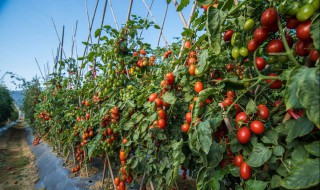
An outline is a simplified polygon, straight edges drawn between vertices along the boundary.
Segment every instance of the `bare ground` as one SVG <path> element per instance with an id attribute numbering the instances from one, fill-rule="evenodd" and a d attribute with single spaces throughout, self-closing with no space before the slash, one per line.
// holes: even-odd
<path id="1" fill-rule="evenodd" d="M 25 127 L 23 123 L 19 122 L 16 126 L 10 128 L 4 135 L 0 136 L 0 189 L 7 190 L 18 190 L 22 189 L 26 190 L 30 190 L 34 189 L 35 184 L 39 179 L 39 177 L 35 161 L 35 158 L 30 149 L 26 141 Z"/>

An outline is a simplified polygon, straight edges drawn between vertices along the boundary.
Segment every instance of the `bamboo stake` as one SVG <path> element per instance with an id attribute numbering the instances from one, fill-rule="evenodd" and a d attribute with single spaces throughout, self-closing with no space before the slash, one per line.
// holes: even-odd
<path id="1" fill-rule="evenodd" d="M 51 17 L 53 25 L 54 25 L 54 28 L 59 41 L 59 48 L 61 46 L 61 42 L 57 29 L 53 18 Z M 64 54 L 64 55 L 66 59 L 66 55 L 64 51 L 64 50 L 62 50 Z"/>
<path id="2" fill-rule="evenodd" d="M 146 7 L 153 20 L 156 25 L 158 25 L 153 15 L 152 14 L 151 10 L 150 9 L 146 3 L 146 1 L 144 0 L 142 0 Z M 162 33 L 161 36 L 165 43 L 167 47 L 170 47 L 164 35 Z"/>
<path id="3" fill-rule="evenodd" d="M 77 31 L 78 19 L 76 22 L 75 28 L 73 30 L 72 41 L 71 54 L 71 58 L 73 58 L 73 52 L 75 43 L 75 39 Z"/>
<path id="4" fill-rule="evenodd" d="M 91 26 L 89 13 L 87 4 L 87 0 L 85 0 L 85 6 L 87 18 L 88 28 L 90 28 L 90 26 Z M 92 38 L 90 34 L 90 40 L 92 44 Z"/>
<path id="5" fill-rule="evenodd" d="M 114 190 L 116 190 L 116 185 L 114 183 L 114 177 L 112 169 L 109 158 L 108 154 L 106 151 L 106 156 L 108 164 L 109 171 L 111 175 L 113 186 L 114 184 Z"/>
<path id="6" fill-rule="evenodd" d="M 185 28 L 188 28 L 188 26 L 184 17 L 184 16 L 180 10 L 178 13 L 183 24 Z M 174 4 L 176 7 L 177 9 L 179 5 L 178 6 L 177 0 L 173 0 Z"/>
<path id="7" fill-rule="evenodd" d="M 38 68 L 43 79 L 44 80 L 45 80 L 41 70 L 38 62 L 36 58 L 35 59 L 35 60 L 37 64 Z"/>
<path id="8" fill-rule="evenodd" d="M 109 2 L 112 16 L 117 29 L 119 32 L 119 27 L 115 16 L 111 1 L 113 0 L 110 0 Z"/>
<path id="9" fill-rule="evenodd" d="M 126 22 L 128 22 L 130 19 L 131 12 L 132 8 L 133 0 L 130 0 L 130 2 L 127 16 Z"/>
<path id="10" fill-rule="evenodd" d="M 149 11 L 148 11 L 146 16 L 144 20 L 145 23 L 148 19 L 149 13 Z M 143 28 L 142 27 L 139 38 L 141 38 L 143 32 Z M 150 8 L 150 11 L 154 2 L 154 0 L 152 0 L 152 1 L 149 8 Z"/>
<path id="11" fill-rule="evenodd" d="M 152 181 L 150 181 L 150 185 L 152 190 L 154 190 L 154 186 Z"/>
<path id="12" fill-rule="evenodd" d="M 142 179 L 141 184 L 139 190 L 142 190 L 144 185 L 144 181 L 146 173 L 144 173 Z"/>
<path id="13" fill-rule="evenodd" d="M 102 188 L 104 184 L 105 175 L 107 166 L 107 158 L 105 155 L 104 166 L 102 179 L 102 183 L 101 181 L 102 184 Z"/>
<path id="14" fill-rule="evenodd" d="M 61 49 L 60 54 L 60 61 L 62 61 L 62 54 L 63 50 L 64 38 L 64 28 L 65 28 L 63 24 L 62 37 L 61 45 L 60 49 L 61 47 L 60 51 Z M 65 57 L 66 59 L 66 56 Z"/>
<path id="15" fill-rule="evenodd" d="M 163 29 L 167 14 L 169 4 L 167 3 L 165 11 L 164 17 L 160 31 L 159 37 L 158 38 L 157 47 L 159 47 L 160 40 L 162 33 Z"/>

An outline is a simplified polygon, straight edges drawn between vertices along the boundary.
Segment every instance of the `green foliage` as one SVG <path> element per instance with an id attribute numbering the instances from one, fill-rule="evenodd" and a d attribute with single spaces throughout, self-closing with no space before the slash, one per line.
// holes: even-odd
<path id="1" fill-rule="evenodd" d="M 17 119 L 18 119 L 18 111 L 16 107 L 13 99 L 9 91 L 6 87 L 1 84 L 0 85 L 0 126 L 4 124 L 10 120 L 13 121 Z"/>

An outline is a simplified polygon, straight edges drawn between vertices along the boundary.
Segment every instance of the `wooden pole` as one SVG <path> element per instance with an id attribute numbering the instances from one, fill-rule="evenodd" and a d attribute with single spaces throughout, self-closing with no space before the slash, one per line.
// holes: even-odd
<path id="1" fill-rule="evenodd" d="M 36 58 L 35 59 L 35 60 L 37 64 L 38 68 L 43 79 L 44 80 L 45 80 L 44 76 L 41 70 L 38 62 Z"/>
<path id="2" fill-rule="evenodd" d="M 130 19 L 131 12 L 132 8 L 133 0 L 130 0 L 130 2 L 127 16 L 126 22 L 128 22 Z"/>
<path id="3" fill-rule="evenodd" d="M 119 27 L 116 19 L 112 5 L 112 1 L 111 3 L 112 0 L 109 1 L 109 2 L 112 16 L 117 29 L 119 32 Z"/>
<path id="4" fill-rule="evenodd" d="M 114 184 L 114 190 L 116 190 L 116 185 L 114 183 L 114 177 L 112 169 L 109 158 L 108 154 L 106 151 L 106 155 L 108 166 L 109 171 L 111 175 L 113 186 Z"/>
<path id="5" fill-rule="evenodd" d="M 63 50 L 64 38 L 64 28 L 65 28 L 63 24 L 62 37 L 62 38 L 60 50 L 60 61 L 62 61 L 62 54 Z M 65 58 L 66 58 L 66 57 L 65 56 Z"/>
<path id="6" fill-rule="evenodd" d="M 149 11 L 148 11 L 146 16 L 144 20 L 145 21 L 149 20 L 148 19 L 149 13 Z M 150 11 L 154 2 L 154 0 L 152 0 L 152 1 L 149 8 L 150 8 Z M 139 38 L 141 38 L 143 31 L 143 27 L 142 30 L 141 30 Z"/>
<path id="7" fill-rule="evenodd" d="M 181 11 L 178 12 L 178 13 L 183 24 L 185 28 L 188 28 L 188 26 L 184 17 Z M 178 6 L 177 0 L 173 0 L 174 4 L 176 7 L 177 9 L 179 5 Z"/>
<path id="8" fill-rule="evenodd" d="M 158 38 L 157 47 L 159 47 L 160 40 L 162 33 L 163 29 L 167 14 L 169 4 L 167 4 L 166 7 L 163 21 L 160 29 L 160 33 Z"/>
<path id="9" fill-rule="evenodd" d="M 103 188 L 106 171 L 107 165 L 107 158 L 105 155 L 104 166 L 102 180 L 101 184 L 102 182 L 102 188 Z"/>
<path id="10" fill-rule="evenodd" d="M 51 17 L 54 27 L 55 31 L 59 41 L 59 47 L 63 46 L 62 45 L 58 32 L 53 18 Z M 62 50 L 64 54 L 64 55 L 66 59 L 66 55 L 64 51 L 64 50 Z"/>

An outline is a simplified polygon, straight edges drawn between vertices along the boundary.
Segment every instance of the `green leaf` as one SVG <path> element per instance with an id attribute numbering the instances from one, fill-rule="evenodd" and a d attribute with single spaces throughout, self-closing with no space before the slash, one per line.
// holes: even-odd
<path id="1" fill-rule="evenodd" d="M 285 127 L 287 132 L 287 136 L 286 141 L 289 142 L 298 137 L 301 137 L 307 134 L 313 130 L 314 124 L 306 117 L 302 117 L 296 120 L 293 119 L 289 120 L 285 123 Z"/>
<path id="2" fill-rule="evenodd" d="M 267 131 L 263 136 L 261 140 L 265 143 L 268 144 L 278 145 L 278 141 L 279 135 L 277 132 L 272 130 L 273 131 Z"/>
<path id="3" fill-rule="evenodd" d="M 297 94 L 298 85 L 301 77 L 305 74 L 307 74 L 308 73 L 300 72 L 299 68 L 301 67 L 296 67 L 291 70 L 290 70 L 288 75 L 287 76 L 287 81 L 284 95 L 286 107 L 287 109 L 294 108 L 303 108 L 296 94 Z"/>
<path id="4" fill-rule="evenodd" d="M 211 136 L 212 132 L 209 121 L 208 120 L 204 122 L 200 122 L 197 126 L 198 136 L 198 140 L 200 144 L 202 150 L 207 154 L 209 153 L 210 147 L 212 143 L 212 138 Z"/>
<path id="5" fill-rule="evenodd" d="M 292 160 L 299 162 L 300 162 L 308 158 L 309 156 L 308 152 L 307 151 L 302 144 L 298 144 L 294 149 L 291 156 L 292 158 Z"/>
<path id="6" fill-rule="evenodd" d="M 199 61 L 197 66 L 198 72 L 199 70 L 199 75 L 201 75 L 207 70 L 208 66 L 209 65 L 207 61 L 208 55 L 208 50 L 203 50 L 200 55 L 199 57 Z"/>
<path id="7" fill-rule="evenodd" d="M 164 102 L 168 103 L 169 104 L 174 104 L 176 100 L 176 98 L 173 92 L 165 92 L 167 93 L 163 94 L 162 98 Z"/>
<path id="8" fill-rule="evenodd" d="M 257 107 L 255 103 L 251 98 L 246 106 L 246 113 L 249 115 L 256 113 Z"/>
<path id="9" fill-rule="evenodd" d="M 319 110 L 320 104 L 320 87 L 319 89 L 320 83 L 320 67 L 312 68 L 303 67 L 307 74 L 303 75 L 300 79 L 298 88 L 297 93 L 298 98 L 300 101 L 303 107 L 306 108 L 306 112 L 309 119 L 316 124 L 319 129 L 320 127 L 320 108 Z"/>
<path id="10" fill-rule="evenodd" d="M 277 156 L 282 156 L 285 151 L 284 147 L 280 145 L 276 145 L 278 146 L 275 146 L 273 150 L 273 154 Z"/>
<path id="11" fill-rule="evenodd" d="M 223 3 L 219 3 L 218 9 L 220 9 L 224 11 L 226 10 L 230 10 L 233 6 L 234 4 L 234 0 L 227 0 L 222 4 Z"/>
<path id="12" fill-rule="evenodd" d="M 254 146 L 252 151 L 247 161 L 248 165 L 249 165 L 253 167 L 258 167 L 262 165 L 271 157 L 272 153 L 272 149 L 271 149 L 268 147 L 266 147 L 262 144 L 259 143 L 255 146 Z"/>
<path id="13" fill-rule="evenodd" d="M 320 27 L 320 15 L 318 14 L 316 18 L 316 19 L 313 20 L 310 29 L 311 36 L 313 40 L 315 48 L 319 51 L 320 51 L 320 33 L 319 29 Z"/>
<path id="14" fill-rule="evenodd" d="M 190 0 L 181 0 L 181 2 L 177 8 L 178 13 L 179 12 L 183 10 L 183 8 L 185 8 L 190 2 Z"/>
<path id="15" fill-rule="evenodd" d="M 289 189 L 303 189 L 311 187 L 316 185 L 319 184 L 320 174 L 320 169 L 319 171 L 320 165 L 320 159 L 307 159 L 302 162 L 301 163 L 294 166 L 293 167 L 290 171 L 288 175 L 282 180 L 281 185 L 283 187 Z"/>
<path id="16" fill-rule="evenodd" d="M 279 188 L 281 186 L 281 182 L 282 178 L 278 175 L 273 175 L 271 180 L 271 184 L 270 185 L 272 189 Z"/>
<path id="17" fill-rule="evenodd" d="M 98 134 L 98 136 L 97 134 L 91 144 L 91 146 L 89 146 L 88 153 L 89 158 L 91 157 L 95 149 L 98 145 L 100 140 L 101 140 L 102 136 L 102 134 Z"/>
<path id="18" fill-rule="evenodd" d="M 209 41 L 211 46 L 213 49 L 213 54 L 216 55 L 220 54 L 221 50 L 221 43 L 222 37 L 221 33 L 222 27 L 227 16 L 228 15 L 224 12 L 218 9 L 211 7 L 209 7 L 208 11 L 206 27 L 207 25 L 207 33 L 209 37 Z"/>
<path id="19" fill-rule="evenodd" d="M 257 180 L 249 180 L 245 183 L 246 185 L 245 190 L 263 190 L 267 187 L 268 183 L 269 182 L 265 182 Z"/>
<path id="20" fill-rule="evenodd" d="M 226 149 L 226 144 L 224 143 L 220 144 L 213 141 L 209 152 L 207 156 L 208 165 L 213 168 L 219 165 L 220 161 L 223 159 L 223 155 Z"/>
<path id="21" fill-rule="evenodd" d="M 169 3 L 170 5 L 171 0 L 166 0 L 168 5 Z"/>
<path id="22" fill-rule="evenodd" d="M 307 145 L 305 145 L 305 148 L 308 152 L 309 153 L 315 156 L 316 156 L 320 157 L 320 141 L 315 141 Z"/>
<path id="23" fill-rule="evenodd" d="M 155 30 L 156 29 L 160 29 L 160 26 L 156 25 L 154 25 Z"/>
<path id="24" fill-rule="evenodd" d="M 213 4 L 214 0 L 196 0 L 199 5 L 206 5 Z"/>
<path id="25" fill-rule="evenodd" d="M 97 29 L 95 32 L 94 36 L 95 36 L 96 39 L 101 33 L 101 29 Z"/>

